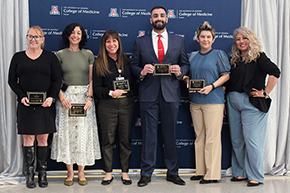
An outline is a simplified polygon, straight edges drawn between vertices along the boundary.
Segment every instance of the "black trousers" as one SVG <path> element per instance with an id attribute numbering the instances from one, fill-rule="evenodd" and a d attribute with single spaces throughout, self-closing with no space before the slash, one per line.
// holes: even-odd
<path id="1" fill-rule="evenodd" d="M 98 105 L 98 119 L 100 124 L 101 136 L 101 149 L 103 161 L 103 170 L 106 172 L 112 172 L 113 158 L 114 147 L 117 136 L 118 140 L 119 152 L 122 172 L 128 172 L 131 153 L 132 151 L 131 143 L 132 137 L 132 129 L 134 110 L 134 103 L 132 97 L 126 97 L 124 98 L 100 99 Z"/>

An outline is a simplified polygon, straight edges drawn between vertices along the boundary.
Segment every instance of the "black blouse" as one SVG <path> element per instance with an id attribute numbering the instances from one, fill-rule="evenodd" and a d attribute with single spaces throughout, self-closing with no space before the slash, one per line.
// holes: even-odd
<path id="1" fill-rule="evenodd" d="M 280 77 L 280 71 L 278 67 L 267 57 L 265 53 L 261 52 L 259 57 L 256 62 L 254 61 L 253 61 L 249 63 L 244 63 L 242 62 L 237 64 L 237 66 L 231 69 L 231 73 L 230 78 L 226 85 L 227 87 L 227 92 L 234 91 L 247 93 L 250 97 L 250 91 L 251 93 L 253 87 L 259 90 L 265 89 L 265 81 L 267 74 L 272 75 L 278 78 Z"/>
<path id="2" fill-rule="evenodd" d="M 112 72 L 108 74 L 104 77 L 98 76 L 96 73 L 96 66 L 94 66 L 99 64 L 94 63 L 93 74 L 93 84 L 94 96 L 99 99 L 107 99 L 112 97 L 110 96 L 109 95 L 109 91 L 114 89 L 113 85 L 113 81 L 116 80 L 116 77 L 119 77 L 118 69 L 116 63 L 118 61 L 113 60 L 112 58 L 108 56 L 108 61 L 109 71 Z M 121 77 L 124 77 L 124 79 L 129 80 L 130 85 L 131 83 L 130 63 L 130 58 L 126 55 L 124 55 L 124 69 L 121 73 Z M 131 96 L 131 92 L 129 91 L 128 90 L 127 96 Z"/>

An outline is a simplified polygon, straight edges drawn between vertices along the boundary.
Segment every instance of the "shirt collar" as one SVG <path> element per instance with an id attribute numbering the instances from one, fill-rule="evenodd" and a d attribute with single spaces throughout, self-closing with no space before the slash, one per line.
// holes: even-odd
<path id="1" fill-rule="evenodd" d="M 168 34 L 166 28 L 165 31 L 160 34 L 161 35 L 163 35 L 161 36 L 165 38 L 165 40 L 168 36 Z M 159 34 L 157 33 L 153 30 L 152 31 L 152 35 L 153 37 L 157 37 Z"/>

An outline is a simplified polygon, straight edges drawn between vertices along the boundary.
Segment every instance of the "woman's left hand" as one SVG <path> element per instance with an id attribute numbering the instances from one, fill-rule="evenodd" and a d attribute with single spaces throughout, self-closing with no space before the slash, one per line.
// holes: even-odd
<path id="1" fill-rule="evenodd" d="M 200 90 L 198 91 L 197 92 L 201 94 L 206 94 L 206 95 L 210 93 L 213 87 L 211 86 L 213 85 L 210 85 L 206 86 Z"/>
<path id="2" fill-rule="evenodd" d="M 92 105 L 92 100 L 94 100 L 90 97 L 87 97 L 84 108 L 84 110 L 87 110 L 85 111 L 89 110 L 89 109 Z"/>
<path id="3" fill-rule="evenodd" d="M 263 93 L 263 90 L 258 90 L 254 88 L 252 88 L 251 95 L 254 97 L 265 97 Z"/>
<path id="4" fill-rule="evenodd" d="M 50 107 L 53 101 L 53 98 L 51 97 L 50 97 L 46 98 L 46 99 L 42 105 L 42 107 Z"/>

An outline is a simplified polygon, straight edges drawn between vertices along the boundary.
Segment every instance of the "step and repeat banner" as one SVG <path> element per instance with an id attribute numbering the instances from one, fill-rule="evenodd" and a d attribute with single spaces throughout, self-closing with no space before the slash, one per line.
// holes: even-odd
<path id="1" fill-rule="evenodd" d="M 168 21 L 167 28 L 168 32 L 184 37 L 188 54 L 199 49 L 199 45 L 195 38 L 196 36 L 196 30 L 204 21 L 208 21 L 216 30 L 216 40 L 212 47 L 223 50 L 229 54 L 233 41 L 233 30 L 240 27 L 241 17 L 241 0 L 201 0 L 159 0 L 158 2 L 151 0 L 144 1 L 128 0 L 88 0 L 84 1 L 74 0 L 29 0 L 30 26 L 39 25 L 43 29 L 45 36 L 45 50 L 56 51 L 64 48 L 61 37 L 62 32 L 67 25 L 74 22 L 80 23 L 85 28 L 88 37 L 88 41 L 85 47 L 97 55 L 102 35 L 106 30 L 111 29 L 118 31 L 122 41 L 124 51 L 129 55 L 132 53 L 133 45 L 136 38 L 145 34 L 152 30 L 150 22 L 150 9 L 156 5 L 163 5 L 167 10 Z M 180 168 L 195 168 L 194 143 L 195 138 L 190 115 L 188 95 L 185 85 L 181 81 L 182 93 L 182 97 L 180 103 L 180 110 L 177 125 L 177 137 L 176 144 L 178 148 L 179 164 Z M 131 159 L 130 168 L 140 168 L 140 154 L 142 142 L 141 131 L 141 122 L 139 114 L 138 97 L 135 95 L 135 118 L 133 126 L 133 138 L 132 142 L 133 150 Z M 222 134 L 223 155 L 222 156 L 222 168 L 226 168 L 230 167 L 231 148 L 228 124 L 225 118 Z M 156 168 L 164 168 L 162 145 L 162 135 L 160 130 Z M 65 164 L 49 160 L 48 170 L 65 169 Z M 114 158 L 114 168 L 119 170 L 120 166 L 117 150 L 115 151 Z M 93 169 L 99 169 L 103 166 L 101 159 L 93 166 L 87 167 Z M 133 84 L 136 90 L 138 85 Z"/>

